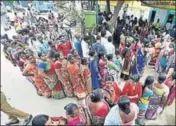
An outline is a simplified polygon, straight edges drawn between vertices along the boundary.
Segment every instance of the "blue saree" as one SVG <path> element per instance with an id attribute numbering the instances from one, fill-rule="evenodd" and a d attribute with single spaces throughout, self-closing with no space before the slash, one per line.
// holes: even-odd
<path id="1" fill-rule="evenodd" d="M 131 74 L 134 75 L 141 75 L 143 71 L 145 64 L 145 58 L 144 53 L 143 53 L 141 48 L 138 49 L 138 50 L 136 59 L 132 68 Z"/>

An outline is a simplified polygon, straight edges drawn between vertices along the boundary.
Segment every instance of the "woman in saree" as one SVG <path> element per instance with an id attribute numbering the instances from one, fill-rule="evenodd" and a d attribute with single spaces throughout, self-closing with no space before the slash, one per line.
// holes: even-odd
<path id="1" fill-rule="evenodd" d="M 149 103 L 148 108 L 145 115 L 146 119 L 152 120 L 157 118 L 159 114 L 161 114 L 163 111 L 167 103 L 167 98 L 169 93 L 169 89 L 168 86 L 165 85 L 164 82 L 166 79 L 166 75 L 162 73 L 160 75 L 159 73 L 158 80 L 151 88 L 153 92 L 153 94 L 150 98 L 150 99 Z"/>
<path id="2" fill-rule="evenodd" d="M 165 73 L 166 72 L 166 68 L 168 63 L 168 51 L 166 51 L 162 54 L 164 55 L 160 58 L 157 71 L 159 73 Z"/>
<path id="3" fill-rule="evenodd" d="M 86 104 L 90 113 L 92 120 L 92 125 L 103 125 L 104 123 L 105 118 L 108 113 L 110 109 L 108 103 L 104 100 L 104 96 L 103 91 L 102 89 L 97 89 L 95 90 L 88 96 L 86 100 Z"/>
<path id="4" fill-rule="evenodd" d="M 65 39 L 61 40 L 61 41 L 57 46 L 56 50 L 60 53 L 63 53 L 65 57 L 69 54 L 70 50 L 72 49 L 71 44 L 69 40 L 63 40 Z"/>
<path id="5" fill-rule="evenodd" d="M 122 91 L 122 95 L 124 95 L 128 96 L 131 102 L 136 103 L 137 103 L 137 101 L 141 98 L 142 94 L 142 84 L 138 81 L 140 80 L 140 76 L 138 75 L 134 75 L 136 76 L 131 76 L 129 81 L 126 82 L 124 86 Z"/>
<path id="6" fill-rule="evenodd" d="M 169 45 L 169 49 L 168 60 L 166 69 L 167 77 L 171 75 L 172 73 L 173 70 L 174 72 L 175 64 L 175 44 L 173 43 Z"/>
<path id="7" fill-rule="evenodd" d="M 51 97 L 53 98 L 60 99 L 65 97 L 65 94 L 63 90 L 62 83 L 59 81 L 55 71 L 54 62 L 46 57 L 46 55 L 41 53 L 38 53 L 38 56 L 40 59 L 41 60 L 38 65 L 38 72 L 41 77 L 42 75 L 42 77 L 49 88 L 52 92 Z"/>
<path id="8" fill-rule="evenodd" d="M 55 57 L 58 57 L 56 62 L 55 63 L 55 70 L 58 78 L 61 82 L 63 86 L 65 94 L 67 97 L 72 97 L 74 96 L 73 91 L 72 85 L 70 79 L 69 74 L 67 70 L 68 61 L 66 60 L 62 54 L 57 53 L 56 52 Z"/>
<path id="9" fill-rule="evenodd" d="M 84 82 L 86 85 L 86 87 L 89 95 L 92 91 L 92 84 L 91 75 L 90 71 L 88 67 L 87 58 L 82 58 L 81 61 L 80 69 L 82 78 Z"/>
<path id="10" fill-rule="evenodd" d="M 170 89 L 169 94 L 167 100 L 167 105 L 169 106 L 174 102 L 176 95 L 176 85 L 175 87 L 176 82 L 175 81 L 176 77 L 176 73 L 175 70 L 172 74 L 172 76 L 168 78 L 165 82 L 165 83 L 169 88 Z"/>
<path id="11" fill-rule="evenodd" d="M 104 125 L 106 126 L 110 125 L 119 126 L 126 125 L 130 126 L 135 125 L 135 121 L 139 112 L 139 108 L 138 107 L 135 103 L 131 103 L 129 98 L 126 96 L 121 96 L 118 102 L 118 104 L 113 107 L 110 111 L 106 117 Z"/>
<path id="12" fill-rule="evenodd" d="M 152 76 L 147 76 L 146 80 L 145 81 L 144 86 L 142 88 L 142 96 L 139 100 L 138 102 L 139 112 L 137 120 L 136 118 L 136 123 L 140 125 L 144 125 L 144 122 L 145 114 L 147 110 L 150 99 L 150 96 L 154 95 L 153 94 L 153 92 L 150 88 L 149 90 L 150 85 L 151 87 L 154 81 L 154 77 Z"/>
<path id="13" fill-rule="evenodd" d="M 69 63 L 67 66 L 67 70 L 69 74 L 70 80 L 72 84 L 74 94 L 77 98 L 78 100 L 82 100 L 86 97 L 88 93 L 87 90 L 86 85 L 83 80 L 81 74 L 80 67 L 75 62 L 72 54 L 69 54 L 67 58 L 67 59 Z"/>
<path id="14" fill-rule="evenodd" d="M 108 75 L 107 66 L 107 61 L 105 59 L 103 51 L 102 53 L 101 51 L 98 55 L 99 60 L 98 61 L 98 67 L 99 65 L 98 69 L 99 67 L 99 71 L 101 78 L 101 82 L 102 88 L 105 84 L 105 80 L 107 75 Z"/>
<path id="15" fill-rule="evenodd" d="M 111 54 L 107 55 L 107 59 L 108 59 L 107 63 L 108 67 L 108 75 L 114 76 L 113 77 L 114 81 L 116 81 L 117 83 L 118 79 L 118 74 L 120 70 L 119 70 L 117 65 L 113 62 L 113 56 L 114 55 Z"/>
<path id="16" fill-rule="evenodd" d="M 143 47 L 141 49 L 140 47 L 137 51 L 137 54 L 135 59 L 134 62 L 133 66 L 132 67 L 131 74 L 134 75 L 138 75 L 142 76 L 144 70 L 145 62 L 145 52 L 143 51 L 145 51 Z"/>
<path id="17" fill-rule="evenodd" d="M 28 62 L 27 56 L 24 52 L 20 52 L 18 55 L 19 59 L 18 61 L 18 65 L 21 71 L 23 71 Z"/>
<path id="18" fill-rule="evenodd" d="M 95 56 L 95 52 L 91 50 L 89 52 L 90 59 L 89 57 L 89 66 L 88 64 L 91 73 L 92 87 L 92 89 L 96 89 L 101 87 L 100 76 L 98 68 L 98 60 Z"/>
<path id="19" fill-rule="evenodd" d="M 130 47 L 130 43 L 127 43 L 126 46 L 127 47 L 123 49 L 122 52 L 123 66 L 122 67 L 121 78 L 124 78 L 124 80 L 128 80 L 129 78 L 131 68 L 133 59 L 133 55 L 132 50 L 128 47 Z"/>
<path id="20" fill-rule="evenodd" d="M 77 49 L 71 49 L 70 53 L 72 54 L 75 61 L 74 62 L 78 64 L 79 66 L 80 64 L 80 57 L 77 51 L 75 50 Z"/>
<path id="21" fill-rule="evenodd" d="M 73 103 L 68 103 L 70 104 L 67 104 L 64 108 L 66 112 L 67 121 L 67 125 L 70 126 L 76 126 L 80 124 L 85 125 L 89 125 L 91 124 L 90 119 L 88 113 L 88 112 L 84 107 L 80 106 L 77 105 Z"/>
<path id="22" fill-rule="evenodd" d="M 104 89 L 110 92 L 110 94 L 111 98 L 110 98 L 112 103 L 116 104 L 118 101 L 120 97 L 121 91 L 121 90 L 118 86 L 118 85 L 114 80 L 113 76 L 107 76 L 106 79 L 106 84 L 103 89 Z"/>
<path id="23" fill-rule="evenodd" d="M 65 119 L 65 118 L 61 116 L 62 117 L 49 117 L 48 115 L 42 114 L 38 114 L 40 115 L 36 115 L 33 119 L 32 122 L 32 126 L 53 126 L 66 125 L 67 123 L 67 119 Z"/>
<path id="24" fill-rule="evenodd" d="M 32 55 L 31 54 L 28 58 L 29 62 L 25 68 L 24 69 L 22 75 L 28 77 L 34 82 L 37 92 L 38 95 L 41 95 L 47 97 L 51 97 L 51 91 L 46 84 L 43 79 L 38 73 L 38 69 L 35 57 Z"/>
<path id="25" fill-rule="evenodd" d="M 136 38 L 135 42 L 132 43 L 130 47 L 130 48 L 135 56 L 137 56 L 137 52 L 141 45 L 139 38 Z"/>
<path id="26" fill-rule="evenodd" d="M 154 62 L 155 66 L 155 70 L 157 71 L 159 66 L 160 60 L 164 53 L 165 51 L 166 53 L 166 49 L 162 48 L 162 50 L 160 46 L 160 51 L 156 52 L 156 49 L 155 50 L 155 54 L 153 55 L 156 55 L 155 58 L 155 64 Z M 159 55 L 156 54 L 157 52 L 158 54 Z M 155 47 L 156 48 L 156 44 Z M 153 56 L 153 57 L 154 57 L 155 56 Z"/>

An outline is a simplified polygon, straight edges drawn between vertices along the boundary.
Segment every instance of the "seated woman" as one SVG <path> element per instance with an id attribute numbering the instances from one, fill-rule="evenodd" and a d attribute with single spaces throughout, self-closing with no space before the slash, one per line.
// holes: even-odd
<path id="1" fill-rule="evenodd" d="M 153 92 L 150 88 L 149 90 L 150 85 L 151 87 L 154 81 L 154 77 L 152 76 L 147 76 L 146 80 L 145 81 L 144 85 L 142 89 L 142 96 L 139 100 L 138 102 L 139 112 L 137 120 L 136 118 L 136 123 L 140 125 L 144 125 L 144 122 L 145 114 L 147 110 L 150 98 L 150 96 L 154 95 L 153 94 Z"/>
<path id="2" fill-rule="evenodd" d="M 61 117 L 50 117 L 47 115 L 42 114 L 35 116 L 32 121 L 32 126 L 51 126 L 54 125 L 52 126 L 66 125 L 67 124 L 67 120 L 65 118 Z"/>
<path id="3" fill-rule="evenodd" d="M 175 100 L 176 94 L 176 89 L 175 85 L 176 81 L 175 83 L 176 76 L 176 72 L 174 71 L 171 77 L 168 78 L 165 82 L 165 84 L 169 87 L 170 91 L 167 99 L 167 105 L 170 106 L 173 102 Z"/>
<path id="4" fill-rule="evenodd" d="M 117 83 L 113 81 L 115 80 L 114 79 L 113 76 L 107 76 L 106 79 L 106 86 L 105 84 L 104 89 L 110 92 L 111 98 L 110 98 L 112 103 L 117 103 L 120 97 L 121 91 L 121 89 L 119 88 Z"/>
<path id="5" fill-rule="evenodd" d="M 162 73 L 163 74 L 159 74 L 158 78 L 158 82 L 154 84 L 152 88 L 151 88 L 153 92 L 153 94 L 150 98 L 150 100 L 148 108 L 145 117 L 146 115 L 146 119 L 151 119 L 149 120 L 156 119 L 159 114 L 163 111 L 167 103 L 167 98 L 169 93 L 169 89 L 164 83 L 164 82 L 166 79 L 166 75 Z"/>
<path id="6" fill-rule="evenodd" d="M 38 70 L 39 74 L 44 80 L 47 85 L 52 92 L 52 95 L 50 95 L 54 98 L 59 99 L 66 97 L 65 96 L 62 85 L 58 79 L 58 78 L 56 74 L 54 65 L 55 65 L 53 61 L 47 58 L 45 54 L 39 53 L 38 56 L 40 59 L 41 60 L 39 64 L 38 65 Z"/>
<path id="7" fill-rule="evenodd" d="M 95 90 L 87 97 L 86 101 L 88 106 L 88 110 L 89 110 L 92 116 L 92 122 L 93 124 L 91 125 L 103 125 L 104 121 L 104 120 L 110 109 L 109 106 L 103 98 L 103 91 L 101 89 L 97 89 Z"/>
<path id="8" fill-rule="evenodd" d="M 90 125 L 90 119 L 88 115 L 88 113 L 85 108 L 84 108 L 81 106 L 77 106 L 77 105 L 73 103 L 70 103 L 64 107 L 65 111 L 66 111 L 66 115 L 68 123 L 67 125 L 70 126 L 75 126 L 79 124 L 83 124 Z"/>
<path id="9" fill-rule="evenodd" d="M 113 107 L 110 111 L 106 117 L 104 125 L 114 125 L 118 126 L 125 125 L 131 125 L 131 126 L 135 124 L 135 121 L 139 112 L 139 110 L 136 104 L 135 103 L 131 103 L 129 98 L 126 96 L 121 96 L 118 102 L 118 104 Z"/>
<path id="10" fill-rule="evenodd" d="M 124 95 L 128 96 L 131 102 L 136 103 L 138 103 L 136 102 L 140 99 L 138 98 L 141 98 L 142 94 L 142 85 L 139 81 L 140 79 L 139 75 L 134 75 L 136 76 L 131 76 L 131 80 L 130 80 L 126 82 L 124 88 L 123 86 L 122 95 Z"/>

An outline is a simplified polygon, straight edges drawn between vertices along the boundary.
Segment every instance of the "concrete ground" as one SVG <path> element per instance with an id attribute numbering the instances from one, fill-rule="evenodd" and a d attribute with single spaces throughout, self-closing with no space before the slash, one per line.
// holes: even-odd
<path id="1" fill-rule="evenodd" d="M 19 68 L 14 66 L 6 59 L 5 58 L 1 47 L 1 91 L 3 91 L 7 97 L 9 103 L 14 107 L 26 112 L 30 113 L 34 116 L 38 114 L 47 114 L 51 116 L 64 116 L 64 109 L 63 109 L 65 105 L 71 102 L 76 103 L 76 102 L 75 98 L 66 98 L 59 100 L 53 99 L 49 99 L 37 95 L 34 87 L 31 83 L 27 81 L 25 77 L 22 76 Z M 172 104 L 172 106 L 166 108 L 166 109 L 162 115 L 158 117 L 158 119 L 154 121 L 147 121 L 146 124 L 165 125 L 170 125 L 175 123 L 175 104 Z M 156 76 L 154 69 L 150 68 L 146 68 L 144 74 L 143 78 L 141 79 L 142 83 L 147 75 L 152 75 Z M 4 113 L 1 113 L 1 125 L 4 125 L 8 118 Z M 123 80 L 120 85 L 121 89 L 122 88 L 124 84 Z M 3 34 L 2 28 L 3 26 L 1 23 L 1 33 Z M 7 34 L 13 34 L 10 30 Z"/>

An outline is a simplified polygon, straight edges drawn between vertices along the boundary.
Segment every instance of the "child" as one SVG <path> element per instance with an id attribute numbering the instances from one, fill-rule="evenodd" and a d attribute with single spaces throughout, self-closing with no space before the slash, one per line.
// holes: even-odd
<path id="1" fill-rule="evenodd" d="M 119 49 L 116 49 L 115 54 L 116 55 L 114 59 L 114 63 L 117 65 L 118 71 L 119 71 L 117 77 L 118 77 L 118 81 L 119 79 L 122 67 L 122 58 L 121 58 Z"/>

